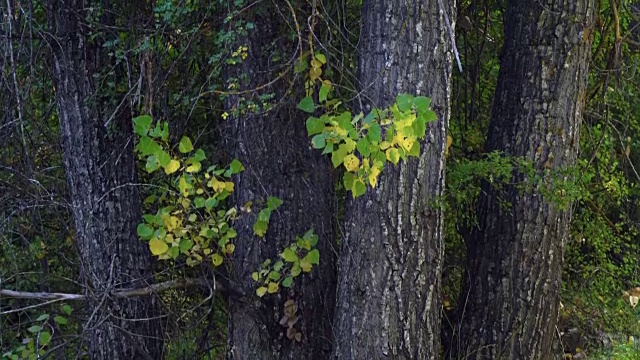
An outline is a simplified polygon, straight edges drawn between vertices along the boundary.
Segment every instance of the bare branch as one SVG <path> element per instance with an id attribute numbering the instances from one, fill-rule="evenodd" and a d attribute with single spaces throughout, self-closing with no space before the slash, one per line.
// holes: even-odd
<path id="1" fill-rule="evenodd" d="M 172 289 L 192 287 L 211 287 L 211 282 L 201 278 L 194 279 L 185 279 L 173 280 L 155 284 L 143 288 L 127 289 L 123 289 L 111 292 L 110 295 L 119 298 L 124 298 L 150 295 L 150 294 L 163 292 Z M 59 293 L 51 292 L 29 292 L 0 289 L 0 297 L 46 300 L 67 300 L 80 301 L 87 300 L 89 296 L 82 294 Z M 224 291 L 225 289 L 214 278 L 213 285 L 213 291 Z"/>

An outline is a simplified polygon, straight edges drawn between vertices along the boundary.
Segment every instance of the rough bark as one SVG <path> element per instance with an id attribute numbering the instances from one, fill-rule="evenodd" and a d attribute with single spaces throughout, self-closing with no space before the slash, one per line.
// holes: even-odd
<path id="1" fill-rule="evenodd" d="M 553 357 L 551 351 L 558 311 L 564 245 L 566 241 L 571 213 L 541 194 L 541 188 L 555 185 L 546 180 L 535 185 L 533 189 L 522 191 L 512 184 L 531 181 L 516 170 L 509 186 L 500 192 L 485 184 L 478 205 L 479 228 L 473 230 L 467 242 L 468 253 L 467 274 L 460 302 L 461 332 L 453 348 L 456 358 L 483 359 L 547 359 Z M 577 155 L 579 129 L 587 76 L 591 23 L 594 5 L 592 0 L 536 1 L 525 2 L 513 0 L 508 2 L 505 20 L 505 43 L 501 57 L 501 65 L 486 150 L 501 150 L 507 155 L 522 157 L 533 163 L 536 173 L 548 179 L 554 171 L 573 165 Z"/>
<path id="2" fill-rule="evenodd" d="M 441 4 L 446 4 L 446 11 L 453 27 L 456 12 L 454 2 L 433 0 L 370 0 L 363 3 L 358 70 L 365 110 L 371 106 L 384 107 L 394 102 L 398 93 L 431 96 L 433 110 L 438 114 L 438 121 L 428 124 L 426 139 L 421 146 L 421 156 L 394 166 L 388 164 L 383 171 L 377 187 L 356 200 L 348 200 L 345 217 L 345 232 L 341 242 L 340 263 L 335 324 L 335 359 L 436 359 L 439 353 L 441 299 L 440 295 L 443 254 L 443 213 L 435 201 L 442 195 L 444 180 L 446 131 L 450 112 L 450 82 L 452 67 L 452 45 Z"/>
<path id="3" fill-rule="evenodd" d="M 140 287 L 152 276 L 150 255 L 146 245 L 139 240 L 136 233 L 136 226 L 141 218 L 141 202 L 137 187 L 136 167 L 133 146 L 131 115 L 119 110 L 108 125 L 112 109 L 98 94 L 93 76 L 104 63 L 105 56 L 101 56 L 101 44 L 92 43 L 84 23 L 91 4 L 82 0 L 66 0 L 48 2 L 51 31 L 54 37 L 50 42 L 53 54 L 53 76 L 64 151 L 64 163 L 71 194 L 71 203 L 76 229 L 76 243 L 82 263 L 81 274 L 90 298 L 87 308 L 88 320 L 84 327 L 85 344 L 91 359 L 106 359 L 161 358 L 162 338 L 160 322 L 151 318 L 158 315 L 158 307 L 153 297 L 121 299 L 112 298 L 107 294 L 117 288 Z"/>
<path id="4" fill-rule="evenodd" d="M 293 79 L 290 73 L 265 89 L 227 97 L 226 106 L 230 114 L 249 100 L 256 100 L 259 94 L 274 93 L 275 97 L 271 102 L 278 105 L 275 110 L 260 114 L 249 112 L 231 117 L 227 142 L 231 157 L 239 159 L 247 169 L 238 177 L 234 198 L 235 204 L 240 207 L 249 201 L 253 202 L 253 213 L 243 215 L 234 225 L 238 233 L 231 274 L 232 281 L 247 294 L 244 298 L 230 299 L 229 320 L 228 358 L 241 360 L 288 359 L 313 359 L 328 358 L 331 347 L 331 323 L 335 298 L 335 261 L 337 233 L 334 183 L 330 161 L 313 149 L 305 127 L 306 115 L 295 108 L 298 101 L 304 96 L 304 86 L 301 79 Z M 257 24 L 256 30 L 247 37 L 239 39 L 239 45 L 248 46 L 248 57 L 241 64 L 230 68 L 227 73 L 230 78 L 242 79 L 241 90 L 250 90 L 272 81 L 284 70 L 273 58 L 290 59 L 297 43 L 283 37 L 284 20 L 271 5 L 263 4 L 244 15 Z M 258 270 L 260 264 L 268 258 L 276 261 L 283 249 L 311 228 L 320 237 L 317 246 L 321 254 L 320 265 L 308 274 L 303 273 L 295 281 L 293 292 L 282 288 L 279 293 L 259 299 L 255 293 L 257 285 L 251 278 L 251 273 Z M 257 212 L 265 206 L 268 195 L 283 199 L 283 205 L 272 214 L 265 239 L 254 236 L 252 228 Z M 283 315 L 283 303 L 291 298 L 297 303 L 299 321 L 294 327 L 302 333 L 302 341 L 298 343 L 287 338 L 286 329 L 278 323 Z M 291 92 L 287 92 L 289 84 L 293 84 Z"/>

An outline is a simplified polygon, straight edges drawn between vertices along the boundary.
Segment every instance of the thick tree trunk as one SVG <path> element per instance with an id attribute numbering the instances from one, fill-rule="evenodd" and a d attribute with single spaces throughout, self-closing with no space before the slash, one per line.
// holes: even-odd
<path id="1" fill-rule="evenodd" d="M 103 63 L 100 54 L 101 44 L 91 44 L 86 27 L 82 27 L 91 4 L 81 0 L 67 0 L 48 3 L 51 31 L 56 36 L 51 43 L 53 54 L 53 75 L 64 150 L 64 162 L 71 194 L 71 201 L 76 228 L 76 242 L 82 263 L 81 274 L 91 298 L 87 305 L 88 321 L 84 326 L 89 358 L 95 359 L 125 360 L 137 358 L 159 359 L 162 352 L 162 335 L 159 321 L 152 318 L 158 315 L 158 307 L 153 297 L 125 299 L 109 298 L 109 291 L 119 288 L 143 286 L 152 276 L 150 255 L 146 245 L 137 238 L 136 226 L 141 217 L 141 200 L 136 186 L 137 180 L 130 114 L 119 110 L 108 125 L 111 114 L 102 99 L 98 97 L 94 82 L 94 75 Z"/>
<path id="2" fill-rule="evenodd" d="M 524 192 L 512 184 L 500 192 L 485 185 L 478 206 L 479 227 L 473 230 L 467 242 L 468 258 L 466 281 L 460 300 L 461 334 L 453 349 L 458 358 L 483 359 L 547 359 L 553 357 L 551 351 L 558 311 L 564 245 L 568 231 L 570 212 L 542 195 L 540 187 L 552 185 L 547 180 Z M 513 0 L 508 2 L 505 20 L 505 42 L 486 151 L 501 150 L 507 155 L 523 157 L 532 163 L 538 175 L 549 175 L 556 170 L 573 165 L 577 155 L 579 128 L 587 76 L 591 24 L 594 8 L 593 0 L 535 1 L 524 2 Z M 515 172 L 511 184 L 529 181 L 522 173 Z"/>
<path id="3" fill-rule="evenodd" d="M 363 90 L 362 102 L 366 106 L 384 107 L 394 102 L 396 94 L 407 93 L 432 97 L 432 109 L 438 114 L 438 121 L 428 124 L 426 139 L 421 147 L 421 156 L 394 166 L 388 164 L 383 171 L 377 187 L 356 200 L 348 200 L 345 218 L 345 232 L 341 245 L 338 293 L 335 327 L 335 357 L 342 359 L 433 359 L 438 357 L 439 350 L 441 302 L 440 297 L 443 254 L 443 213 L 435 202 L 443 194 L 446 133 L 450 111 L 450 82 L 452 67 L 452 45 L 441 4 L 445 4 L 449 19 L 453 21 L 456 13 L 454 2 L 433 0 L 370 0 L 363 3 L 359 56 L 359 79 Z"/>
<path id="4" fill-rule="evenodd" d="M 247 169 L 238 177 L 234 199 L 238 207 L 253 201 L 253 212 L 244 215 L 233 225 L 238 233 L 230 279 L 247 294 L 243 299 L 230 299 L 229 318 L 229 358 L 241 360 L 294 359 L 315 359 L 328 358 L 331 348 L 331 320 L 333 315 L 335 298 L 335 261 L 337 233 L 336 208 L 332 170 L 329 160 L 311 147 L 305 125 L 306 115 L 295 108 L 297 103 L 303 97 L 304 85 L 300 79 L 293 81 L 292 92 L 286 92 L 290 79 L 284 78 L 265 89 L 227 98 L 226 105 L 230 113 L 245 106 L 248 100 L 256 100 L 260 94 L 275 93 L 272 103 L 279 104 L 276 109 L 262 114 L 250 113 L 231 115 L 227 142 L 231 157 L 239 159 Z M 285 21 L 271 5 L 262 4 L 252 13 L 244 13 L 259 26 L 238 44 L 248 46 L 248 58 L 227 72 L 230 78 L 241 79 L 241 90 L 251 89 L 271 81 L 278 76 L 280 64 L 273 62 L 275 53 L 282 59 L 290 59 L 298 41 L 291 42 L 282 35 Z M 276 261 L 283 249 L 312 228 L 319 237 L 317 247 L 321 253 L 320 264 L 309 274 L 304 273 L 297 277 L 292 290 L 282 289 L 276 294 L 258 298 L 255 292 L 257 285 L 251 278 L 251 273 L 258 270 L 260 264 L 268 258 Z M 255 236 L 252 229 L 258 211 L 265 206 L 268 195 L 283 199 L 283 205 L 272 214 L 265 239 Z M 285 303 L 289 298 L 297 302 L 299 322 L 294 326 L 302 335 L 302 342 L 287 339 L 287 328 L 280 325 Z"/>

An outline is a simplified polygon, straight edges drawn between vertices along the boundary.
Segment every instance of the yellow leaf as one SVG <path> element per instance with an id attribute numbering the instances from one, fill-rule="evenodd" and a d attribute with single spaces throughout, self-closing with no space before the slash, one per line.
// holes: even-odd
<path id="1" fill-rule="evenodd" d="M 312 268 L 312 264 L 311 263 L 304 259 L 300 260 L 300 268 L 301 268 L 303 272 L 310 272 Z"/>
<path id="2" fill-rule="evenodd" d="M 387 160 L 393 163 L 394 165 L 398 163 L 399 161 L 400 156 L 399 155 L 398 149 L 394 148 L 390 148 L 386 150 L 386 156 Z"/>
<path id="3" fill-rule="evenodd" d="M 344 165 L 347 171 L 351 172 L 355 172 L 358 170 L 360 163 L 359 159 L 354 155 L 350 154 L 345 156 L 344 161 Z"/>
<path id="4" fill-rule="evenodd" d="M 408 152 L 410 151 L 413 146 L 416 140 L 411 137 L 406 137 L 408 138 L 404 138 L 400 143 L 400 144 L 405 151 Z"/>
<path id="5" fill-rule="evenodd" d="M 349 138 L 345 138 L 347 139 L 344 139 L 344 146 L 347 153 L 353 152 L 356 149 L 357 143 L 353 140 Z"/>
<path id="6" fill-rule="evenodd" d="M 253 280 L 257 282 L 259 279 L 259 273 L 257 272 L 253 272 L 252 275 L 251 274 Z"/>
<path id="7" fill-rule="evenodd" d="M 180 165 L 180 162 L 176 160 L 171 160 L 169 164 L 167 164 L 164 168 L 165 172 L 167 175 L 171 174 L 175 172 L 179 169 Z"/>
<path id="8" fill-rule="evenodd" d="M 220 181 L 213 177 L 208 183 L 207 185 L 212 188 L 215 192 L 221 192 L 225 187 L 225 182 Z"/>
<path id="9" fill-rule="evenodd" d="M 266 294 L 267 290 L 267 288 L 265 287 L 259 287 L 256 291 L 257 296 L 262 297 Z"/>
<path id="10" fill-rule="evenodd" d="M 235 245 L 233 244 L 227 244 L 226 246 L 226 250 L 227 254 L 232 254 L 235 250 Z"/>
<path id="11" fill-rule="evenodd" d="M 381 150 L 385 150 L 389 148 L 391 145 L 392 144 L 386 141 L 382 141 L 379 146 Z"/>
<path id="12" fill-rule="evenodd" d="M 196 162 L 186 168 L 186 172 L 190 173 L 199 172 L 201 169 L 201 164 L 200 162 Z"/>
<path id="13" fill-rule="evenodd" d="M 452 144 L 453 139 L 451 135 L 447 135 L 446 145 L 445 156 L 446 157 L 448 157 L 449 153 L 449 149 Z"/>
<path id="14" fill-rule="evenodd" d="M 234 191 L 234 183 L 232 182 L 225 182 L 224 189 L 230 193 Z"/>
<path id="15" fill-rule="evenodd" d="M 180 192 L 183 197 L 187 197 L 189 193 L 189 189 L 192 189 L 193 187 L 192 185 L 188 184 L 185 177 L 183 176 L 182 176 L 179 181 L 179 185 L 178 185 Z"/>
<path id="16" fill-rule="evenodd" d="M 152 238 L 149 242 L 149 247 L 153 255 L 160 255 L 165 253 L 169 248 L 167 244 L 163 241 L 156 238 Z"/>
<path id="17" fill-rule="evenodd" d="M 223 260 L 223 258 L 220 254 L 216 253 L 215 254 L 211 256 L 212 262 L 216 267 L 222 264 Z"/>
<path id="18" fill-rule="evenodd" d="M 279 287 L 277 283 L 273 282 L 269 282 L 268 287 L 268 292 L 271 294 L 278 292 Z"/>
<path id="19" fill-rule="evenodd" d="M 178 217 L 174 216 L 163 216 L 163 221 L 167 231 L 171 232 L 176 229 L 182 226 L 181 221 Z"/>
<path id="20" fill-rule="evenodd" d="M 373 166 L 375 167 L 372 167 L 370 172 L 368 176 L 369 183 L 371 184 L 372 188 L 376 188 L 375 187 L 377 184 L 377 179 L 381 171 L 377 166 Z"/>

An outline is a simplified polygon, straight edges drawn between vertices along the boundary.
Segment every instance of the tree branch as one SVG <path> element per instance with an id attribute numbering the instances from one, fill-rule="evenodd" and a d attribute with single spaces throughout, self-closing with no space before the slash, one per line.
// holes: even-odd
<path id="1" fill-rule="evenodd" d="M 172 289 L 192 287 L 211 287 L 211 282 L 201 278 L 187 279 L 172 280 L 151 285 L 143 288 L 127 289 L 122 289 L 110 292 L 110 295 L 118 298 L 124 298 L 149 295 L 153 293 L 160 293 Z M 46 300 L 67 300 L 80 301 L 87 300 L 89 296 L 82 294 L 59 293 L 43 292 L 29 292 L 0 289 L 0 297 Z M 213 291 L 225 291 L 224 287 L 213 279 Z"/>

